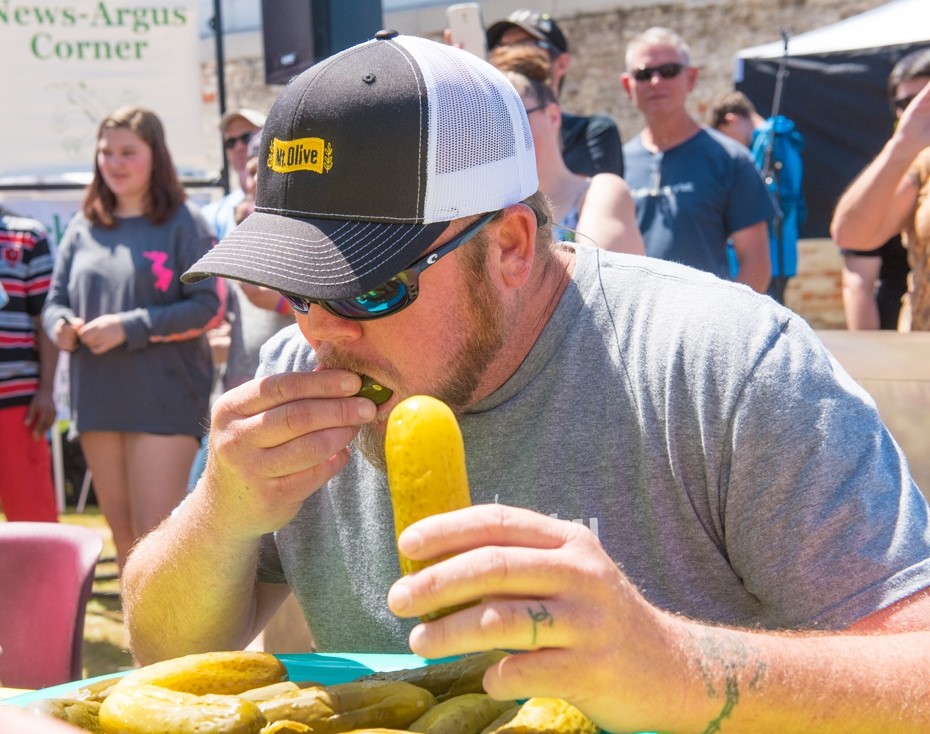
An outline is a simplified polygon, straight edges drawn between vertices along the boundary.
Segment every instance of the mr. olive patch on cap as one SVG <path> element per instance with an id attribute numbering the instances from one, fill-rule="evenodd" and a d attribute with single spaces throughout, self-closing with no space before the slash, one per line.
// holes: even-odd
<path id="1" fill-rule="evenodd" d="M 321 174 L 330 171 L 333 165 L 333 149 L 331 144 L 318 137 L 304 137 L 288 141 L 275 138 L 271 141 L 267 162 L 268 168 L 275 172 L 284 174 L 299 171 L 309 171 Z"/>

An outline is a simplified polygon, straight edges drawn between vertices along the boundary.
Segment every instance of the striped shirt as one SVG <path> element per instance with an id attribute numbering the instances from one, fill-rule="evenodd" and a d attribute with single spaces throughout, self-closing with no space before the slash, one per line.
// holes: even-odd
<path id="1" fill-rule="evenodd" d="M 53 261 L 45 229 L 39 222 L 31 219 L 2 214 L 0 218 L 0 280 L 9 297 L 9 302 L 0 311 L 0 409 L 29 404 L 39 386 L 39 359 L 36 320 L 40 315 L 50 284 Z"/>

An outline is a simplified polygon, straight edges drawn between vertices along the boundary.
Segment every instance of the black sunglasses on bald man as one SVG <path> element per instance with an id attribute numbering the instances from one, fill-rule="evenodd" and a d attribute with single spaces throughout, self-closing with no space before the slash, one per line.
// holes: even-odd
<path id="1" fill-rule="evenodd" d="M 671 79 L 679 75 L 685 66 L 679 63 L 669 62 L 653 67 L 641 66 L 632 73 L 633 78 L 638 82 L 643 83 L 650 82 L 656 73 L 663 79 Z"/>

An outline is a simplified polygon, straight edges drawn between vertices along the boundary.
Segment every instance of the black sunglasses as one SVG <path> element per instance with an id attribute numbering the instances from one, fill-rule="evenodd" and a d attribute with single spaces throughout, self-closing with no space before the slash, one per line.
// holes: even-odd
<path id="1" fill-rule="evenodd" d="M 314 299 L 287 293 L 281 293 L 297 312 L 306 314 L 311 304 L 317 304 L 330 313 L 347 320 L 371 320 L 385 317 L 397 313 L 413 303 L 418 295 L 418 278 L 421 273 L 444 256 L 470 240 L 501 211 L 499 210 L 484 215 L 479 219 L 451 240 L 414 262 L 403 271 L 380 286 L 357 297 L 335 300 Z"/>
<path id="2" fill-rule="evenodd" d="M 224 149 L 231 150 L 239 143 L 246 144 L 247 146 L 254 134 L 253 132 L 247 132 L 237 136 L 224 139 Z"/>
<path id="3" fill-rule="evenodd" d="M 903 112 L 916 97 L 916 94 L 908 96 L 894 99 L 893 104 L 894 109 L 899 112 Z"/>
<path id="4" fill-rule="evenodd" d="M 652 67 L 641 66 L 632 73 L 633 78 L 638 82 L 644 83 L 650 82 L 657 72 L 662 79 L 671 79 L 679 75 L 684 68 L 683 64 L 671 62 Z"/>

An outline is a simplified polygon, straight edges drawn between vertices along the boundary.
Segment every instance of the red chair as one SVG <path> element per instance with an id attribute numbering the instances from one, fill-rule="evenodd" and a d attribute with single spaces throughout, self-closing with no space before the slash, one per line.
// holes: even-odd
<path id="1" fill-rule="evenodd" d="M 19 688 L 41 688 L 82 678 L 83 633 L 86 606 L 91 594 L 95 568 L 103 547 L 102 537 L 92 529 L 63 523 L 0 522 L 0 670 L 0 681 L 4 686 Z"/>

